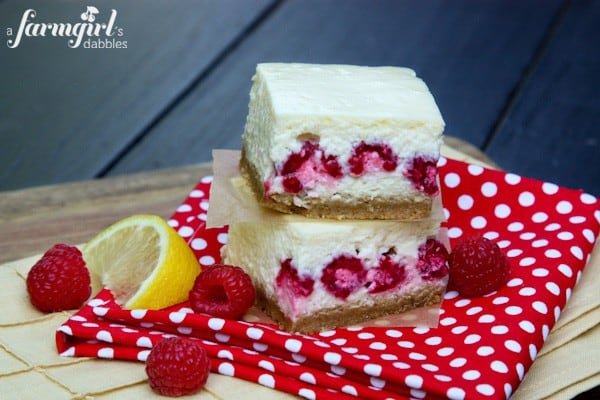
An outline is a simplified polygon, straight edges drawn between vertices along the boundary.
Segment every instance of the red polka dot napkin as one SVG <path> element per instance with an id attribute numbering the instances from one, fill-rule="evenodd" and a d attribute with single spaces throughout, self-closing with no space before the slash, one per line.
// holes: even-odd
<path id="1" fill-rule="evenodd" d="M 600 201 L 589 194 L 503 172 L 444 158 L 440 162 L 440 176 L 444 208 L 451 243 L 462 237 L 482 235 L 497 242 L 511 261 L 512 274 L 507 286 L 494 294 L 468 300 L 452 290 L 445 294 L 438 328 L 376 327 L 349 327 L 308 335 L 289 334 L 270 324 L 245 321 L 229 321 L 193 313 L 186 303 L 161 311 L 124 310 L 117 306 L 107 290 L 101 292 L 57 330 L 57 347 L 60 354 L 67 356 L 86 356 L 145 361 L 151 347 L 164 337 L 179 335 L 192 337 L 204 344 L 211 359 L 213 372 L 237 377 L 310 399 L 350 398 L 375 399 L 399 398 L 502 399 L 510 397 L 533 362 L 571 294 L 589 257 L 599 232 L 600 220 Z M 206 229 L 205 224 L 211 178 L 203 178 L 168 222 L 188 241 L 202 265 L 208 265 L 220 260 L 219 249 L 227 240 L 227 228 Z"/>

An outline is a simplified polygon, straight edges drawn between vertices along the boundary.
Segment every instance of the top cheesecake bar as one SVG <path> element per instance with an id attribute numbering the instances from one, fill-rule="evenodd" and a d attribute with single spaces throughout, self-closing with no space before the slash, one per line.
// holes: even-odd
<path id="1" fill-rule="evenodd" d="M 369 67 L 345 65 L 325 65 L 289 63 L 258 63 L 250 93 L 249 110 L 242 140 L 241 171 L 248 179 L 262 204 L 279 211 L 314 217 L 340 219 L 420 219 L 429 217 L 433 198 L 438 195 L 437 164 L 445 124 L 433 97 L 425 83 L 411 69 L 396 67 Z"/>

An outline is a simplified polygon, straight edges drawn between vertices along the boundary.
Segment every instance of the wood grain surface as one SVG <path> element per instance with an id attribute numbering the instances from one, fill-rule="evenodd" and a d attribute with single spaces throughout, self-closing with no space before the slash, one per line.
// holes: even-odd
<path id="1" fill-rule="evenodd" d="M 445 0 L 420 2 L 382 1 L 377 2 L 301 0 L 283 2 L 225 58 L 215 70 L 193 88 L 180 104 L 145 133 L 143 139 L 117 162 L 107 173 L 111 175 L 143 170 L 150 166 L 166 166 L 176 163 L 186 164 L 210 160 L 210 148 L 239 148 L 247 110 L 251 79 L 257 63 L 278 61 L 287 62 L 341 63 L 364 65 L 397 65 L 411 67 L 424 79 L 435 97 L 447 125 L 446 131 L 481 149 L 507 101 L 557 12 L 560 1 L 547 1 L 542 8 L 537 2 L 508 3 L 504 1 L 472 2 L 454 2 L 450 10 Z M 499 56 L 506 60 L 499 69 Z"/>
<path id="2" fill-rule="evenodd" d="M 552 32 L 552 39 L 542 47 L 540 57 L 528 72 L 494 133 L 486 150 L 490 156 L 508 166 L 519 164 L 519 168 L 534 177 L 547 177 L 556 183 L 575 188 L 582 188 L 600 197 L 600 130 L 600 84 L 587 77 L 600 72 L 600 45 L 590 52 L 585 44 L 598 33 L 600 25 L 600 1 L 587 2 L 573 2 L 571 7 L 564 10 L 564 16 Z"/>
<path id="3" fill-rule="evenodd" d="M 98 4 L 102 20 L 111 9 L 118 11 L 117 21 L 128 43 L 127 49 L 69 49 L 64 38 L 27 38 L 16 50 L 0 45 L 0 141 L 0 191 L 208 162 L 212 148 L 237 148 L 245 120 L 251 76 L 257 62 L 287 61 L 409 66 L 427 81 L 446 120 L 448 132 L 472 143 L 508 171 L 600 194 L 598 116 L 600 31 L 598 2 L 582 0 L 474 1 L 441 1 L 351 0 L 337 1 L 301 0 L 147 0 L 142 3 L 123 0 L 106 0 Z M 16 29 L 26 7 L 37 10 L 36 21 L 76 21 L 85 6 L 74 1 L 4 0 L 0 2 L 0 27 L 4 37 L 7 28 Z"/>
<path id="4" fill-rule="evenodd" d="M 116 24 L 124 29 L 123 40 L 127 41 L 127 49 L 103 49 L 68 48 L 66 38 L 41 37 L 27 38 L 16 49 L 8 49 L 3 40 L 0 49 L 0 86 L 6 95 L 0 96 L 0 138 L 0 188 L 7 189 L 86 179 L 98 176 L 138 142 L 146 130 L 200 79 L 223 54 L 272 3 L 268 0 L 237 1 L 233 0 L 171 1 L 147 0 L 142 3 L 116 0 L 106 0 L 99 3 L 98 21 L 105 21 L 111 9 L 118 10 Z M 53 2 L 41 0 L 27 1 L 7 0 L 0 2 L 0 26 L 4 37 L 5 28 L 11 27 L 16 31 L 24 11 L 31 8 L 37 12 L 34 22 L 76 22 L 85 7 L 85 3 L 69 1 Z"/>

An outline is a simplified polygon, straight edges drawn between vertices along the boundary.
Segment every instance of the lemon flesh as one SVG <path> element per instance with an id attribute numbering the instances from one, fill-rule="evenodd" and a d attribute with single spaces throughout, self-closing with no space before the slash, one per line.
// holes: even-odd
<path id="1" fill-rule="evenodd" d="M 195 279 L 200 271 L 200 266 L 194 254 L 183 238 L 160 217 L 152 215 L 135 215 L 119 221 L 98 234 L 83 247 L 82 251 L 84 259 L 91 272 L 99 276 L 103 285 L 111 291 L 117 303 L 126 309 L 161 309 L 186 301 Z"/>

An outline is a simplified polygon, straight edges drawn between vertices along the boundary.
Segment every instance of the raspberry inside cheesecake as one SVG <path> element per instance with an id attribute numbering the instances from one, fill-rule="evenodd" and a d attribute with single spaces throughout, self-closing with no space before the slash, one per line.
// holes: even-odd
<path id="1" fill-rule="evenodd" d="M 230 225 L 228 243 L 223 249 L 223 262 L 241 266 L 252 278 L 257 290 L 257 303 L 285 330 L 308 333 L 361 322 L 367 319 L 398 313 L 419 307 L 439 303 L 446 286 L 448 272 L 446 247 L 438 240 L 439 222 L 434 220 L 414 221 L 342 221 L 314 220 L 284 214 L 277 222 L 249 222 Z"/>
<path id="2" fill-rule="evenodd" d="M 250 94 L 249 110 L 242 142 L 241 168 L 262 203 L 279 211 L 317 217 L 343 219 L 415 219 L 427 217 L 431 211 L 432 199 L 438 194 L 436 166 L 442 141 L 444 122 L 433 98 L 424 82 L 410 69 L 395 67 L 367 67 L 339 65 L 288 64 L 269 63 L 258 65 Z"/>

